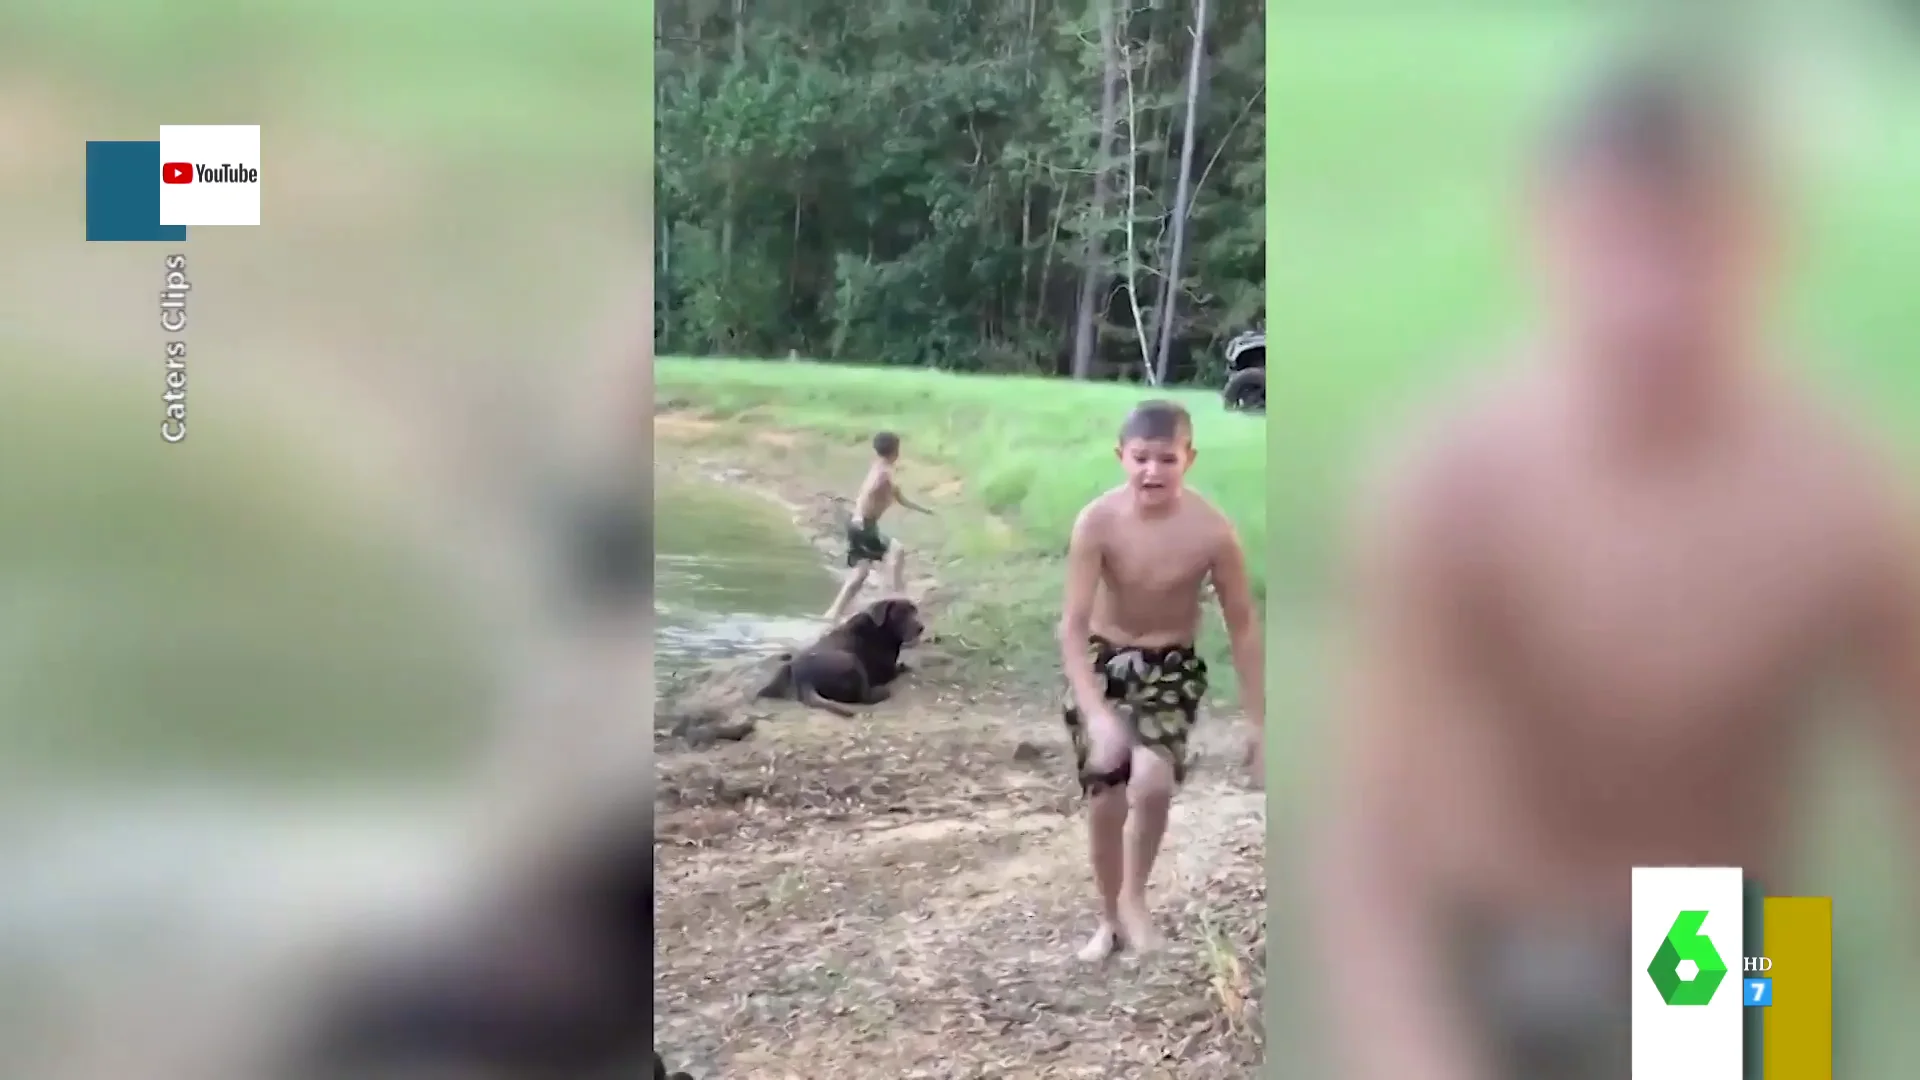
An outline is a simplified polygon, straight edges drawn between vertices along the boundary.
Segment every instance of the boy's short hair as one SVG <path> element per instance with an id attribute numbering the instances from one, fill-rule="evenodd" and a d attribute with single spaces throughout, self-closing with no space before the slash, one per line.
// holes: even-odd
<path id="1" fill-rule="evenodd" d="M 896 457 L 900 448 L 900 437 L 895 433 L 888 431 L 882 431 L 874 434 L 871 445 L 878 456 L 889 459 Z"/>
<path id="2" fill-rule="evenodd" d="M 1548 130 L 1543 157 L 1546 171 L 1556 176 L 1597 167 L 1677 190 L 1695 190 L 1739 181 L 1761 164 L 1756 119 L 1728 70 L 1703 57 L 1642 57 L 1607 70 L 1587 86 Z"/>
<path id="3" fill-rule="evenodd" d="M 1136 439 L 1163 440 L 1190 439 L 1192 432 L 1191 416 L 1183 406 L 1169 400 L 1150 400 L 1139 404 L 1128 414 L 1120 429 L 1119 441 L 1123 443 Z"/>

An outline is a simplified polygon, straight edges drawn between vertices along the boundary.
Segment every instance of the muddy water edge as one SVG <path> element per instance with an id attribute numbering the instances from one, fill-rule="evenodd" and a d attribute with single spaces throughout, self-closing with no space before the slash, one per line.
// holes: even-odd
<path id="1" fill-rule="evenodd" d="M 817 551 L 795 527 L 789 510 L 776 503 L 715 478 L 663 478 L 655 492 L 656 662 L 663 681 L 671 682 L 714 661 L 778 651 L 818 631 L 818 616 L 831 600 L 836 584 Z"/>

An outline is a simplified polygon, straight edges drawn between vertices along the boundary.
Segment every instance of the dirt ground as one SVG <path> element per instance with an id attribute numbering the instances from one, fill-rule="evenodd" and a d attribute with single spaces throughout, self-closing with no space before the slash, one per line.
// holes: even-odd
<path id="1" fill-rule="evenodd" d="M 1238 768 L 1235 718 L 1215 714 L 1199 731 L 1195 774 L 1177 802 L 1152 897 L 1170 941 L 1162 952 L 1090 967 L 1072 956 L 1095 924 L 1079 797 L 1051 690 L 998 687 L 938 644 L 940 588 L 937 570 L 908 583 L 927 608 L 934 642 L 907 657 L 916 668 L 894 700 L 852 721 L 782 703 L 760 709 L 752 738 L 696 751 L 670 741 L 658 744 L 656 1042 L 671 1064 L 704 1078 L 1077 1078 L 1258 1077 L 1263 1056 L 1260 1011 L 1265 949 L 1264 795 L 1245 786 Z M 656 416 L 657 457 L 780 498 L 824 549 L 839 518 L 833 495 L 817 487 L 791 434 L 719 432 L 698 417 Z"/>

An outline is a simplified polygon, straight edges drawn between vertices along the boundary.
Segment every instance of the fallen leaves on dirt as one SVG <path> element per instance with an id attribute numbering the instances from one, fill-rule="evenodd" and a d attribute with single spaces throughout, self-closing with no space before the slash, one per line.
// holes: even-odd
<path id="1" fill-rule="evenodd" d="M 1201 781 L 1179 799 L 1153 896 L 1172 943 L 1160 953 L 1088 967 L 1071 956 L 1093 924 L 1080 801 L 1046 715 L 970 716 L 914 695 L 855 721 L 783 708 L 747 743 L 661 758 L 657 1021 L 660 1040 L 720 1077 L 1257 1077 L 1261 1053 L 1259 1010 L 1264 955 L 1263 804 L 1259 794 Z"/>

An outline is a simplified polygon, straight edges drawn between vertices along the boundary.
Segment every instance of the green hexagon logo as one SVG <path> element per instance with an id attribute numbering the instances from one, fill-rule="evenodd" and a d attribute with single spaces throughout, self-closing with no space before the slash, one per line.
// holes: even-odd
<path id="1" fill-rule="evenodd" d="M 1713 944 L 1700 930 L 1708 913 L 1704 911 L 1690 910 L 1681 912 L 1668 932 L 1648 967 L 1647 972 L 1663 1000 L 1669 1005 L 1704 1006 L 1711 1002 L 1728 969 Z M 1691 962 L 1696 970 L 1691 978 L 1683 978 L 1680 971 L 1681 962 Z"/>

